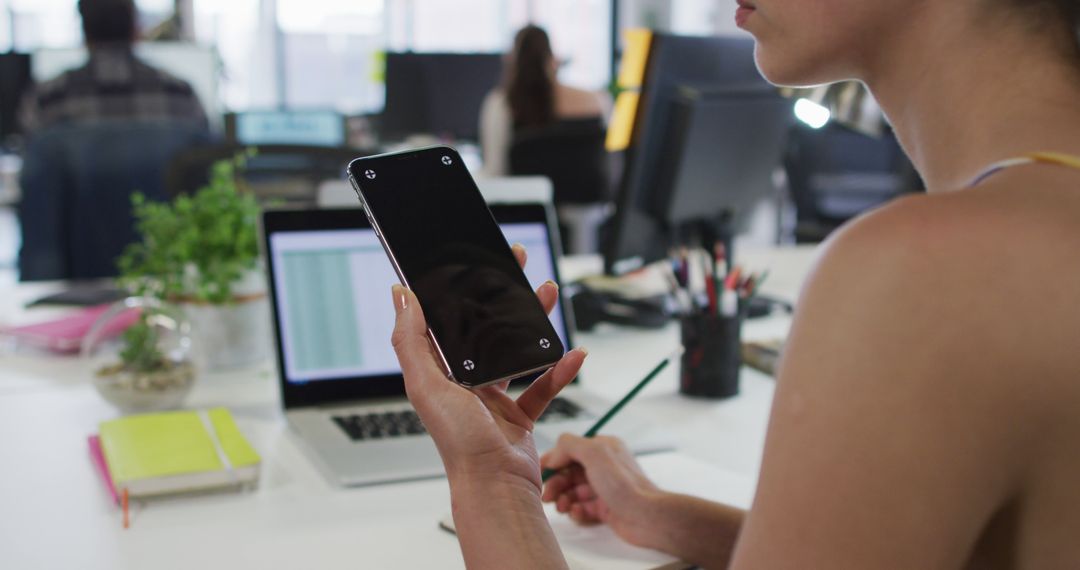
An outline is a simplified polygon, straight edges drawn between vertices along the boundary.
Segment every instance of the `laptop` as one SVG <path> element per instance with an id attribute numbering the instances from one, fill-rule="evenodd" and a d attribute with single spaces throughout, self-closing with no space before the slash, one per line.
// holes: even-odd
<path id="1" fill-rule="evenodd" d="M 403 379 L 389 339 L 396 319 L 389 292 L 397 278 L 378 239 L 361 209 L 266 211 L 263 216 L 265 246 L 275 330 L 278 374 L 285 417 L 320 470 L 332 481 L 344 486 L 374 484 L 445 476 L 444 468 L 433 442 L 406 399 Z M 499 204 L 490 207 L 508 242 L 525 244 L 530 254 L 525 272 L 534 287 L 549 279 L 558 282 L 557 250 L 550 209 L 542 204 Z M 538 422 L 533 436 L 541 453 L 553 446 L 561 432 L 583 433 L 612 403 L 580 388 L 580 377 L 555 400 Z M 668 439 L 630 411 L 622 413 L 609 433 L 624 436 L 634 452 L 659 451 L 672 448 Z M 567 348 L 573 347 L 571 313 L 561 300 L 550 317 Z M 510 390 L 522 390 L 532 379 L 516 380 Z M 628 379 L 628 391 L 635 379 Z"/>

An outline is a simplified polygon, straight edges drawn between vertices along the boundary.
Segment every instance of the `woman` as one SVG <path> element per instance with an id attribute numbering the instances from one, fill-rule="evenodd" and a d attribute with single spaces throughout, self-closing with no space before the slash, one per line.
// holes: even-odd
<path id="1" fill-rule="evenodd" d="M 514 131 L 523 128 L 544 126 L 562 119 L 585 119 L 603 117 L 606 105 L 600 94 L 563 85 L 557 80 L 558 63 L 553 53 L 547 33 L 541 28 L 531 25 L 520 30 L 515 37 L 512 51 L 507 57 L 502 87 L 489 93 L 482 105 L 480 130 L 485 173 L 489 176 L 509 176 L 508 154 Z"/>
<path id="2" fill-rule="evenodd" d="M 540 465 L 563 470 L 542 489 L 529 431 L 538 410 L 569 378 L 583 356 L 573 351 L 517 404 L 492 388 L 473 395 L 443 380 L 422 339 L 423 319 L 411 295 L 399 291 L 396 345 L 412 400 L 435 437 L 449 471 L 455 514 L 467 563 L 474 567 L 558 567 L 564 564 L 540 508 L 545 499 L 582 524 L 606 523 L 629 542 L 659 549 L 704 566 L 747 568 L 1080 568 L 1080 340 L 1080 265 L 1073 263 L 1080 248 L 1080 51 L 1076 34 L 1079 4 L 1074 0 L 739 0 L 738 22 L 757 39 L 757 62 L 765 77 L 779 84 L 802 85 L 857 77 L 871 88 L 931 191 L 928 195 L 905 198 L 854 221 L 830 240 L 805 286 L 781 365 L 755 501 L 750 512 L 664 492 L 651 485 L 619 442 L 565 437 Z M 538 293 L 550 303 L 550 285 Z"/>

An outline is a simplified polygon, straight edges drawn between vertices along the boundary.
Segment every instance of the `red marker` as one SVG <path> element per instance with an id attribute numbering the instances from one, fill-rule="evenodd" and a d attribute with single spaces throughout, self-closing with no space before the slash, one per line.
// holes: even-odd
<path id="1" fill-rule="evenodd" d="M 728 276 L 725 284 L 725 288 L 731 290 L 735 290 L 738 284 L 742 273 L 741 267 L 736 266 Z"/>

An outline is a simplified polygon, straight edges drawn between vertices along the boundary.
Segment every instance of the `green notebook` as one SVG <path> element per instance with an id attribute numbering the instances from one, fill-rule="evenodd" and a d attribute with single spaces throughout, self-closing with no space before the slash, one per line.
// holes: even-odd
<path id="1" fill-rule="evenodd" d="M 118 491 L 125 489 L 134 497 L 180 493 L 254 484 L 258 478 L 260 458 L 240 432 L 227 408 L 217 408 L 206 411 L 177 411 L 131 416 L 104 422 L 100 426 L 100 442 L 111 476 Z"/>

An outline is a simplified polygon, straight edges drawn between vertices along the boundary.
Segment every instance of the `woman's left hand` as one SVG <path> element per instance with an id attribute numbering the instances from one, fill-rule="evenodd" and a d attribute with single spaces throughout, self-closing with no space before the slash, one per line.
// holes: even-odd
<path id="1" fill-rule="evenodd" d="M 416 297 L 411 291 L 399 285 L 394 285 L 393 296 L 397 319 L 392 342 L 403 371 L 408 397 L 437 445 L 451 482 L 460 477 L 476 478 L 516 476 L 540 488 L 540 465 L 532 434 L 534 423 L 556 395 L 576 376 L 587 353 L 579 348 L 566 353 L 557 364 L 534 382 L 516 400 L 507 393 L 507 383 L 470 390 L 448 380 L 428 339 L 426 321 Z M 548 281 L 536 291 L 545 311 L 551 312 L 558 298 L 558 287 Z M 526 257 L 524 247 L 515 244 L 513 250 L 520 264 L 524 266 Z"/>

